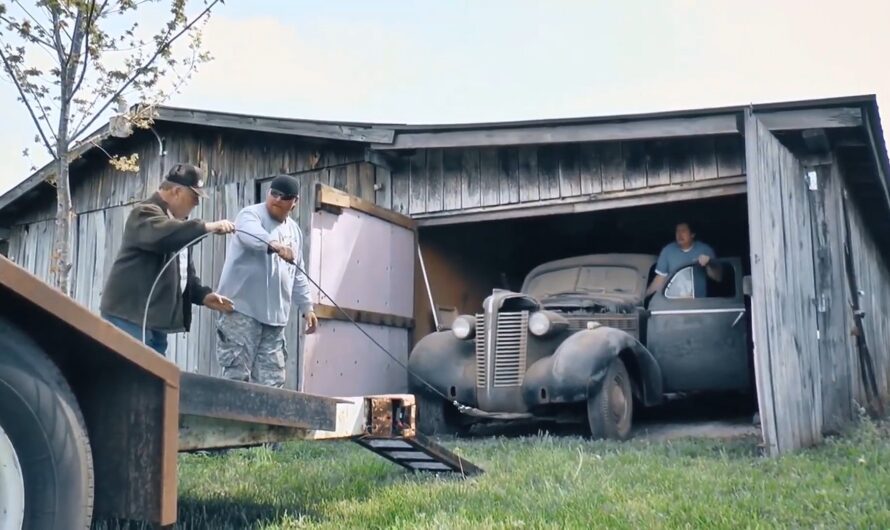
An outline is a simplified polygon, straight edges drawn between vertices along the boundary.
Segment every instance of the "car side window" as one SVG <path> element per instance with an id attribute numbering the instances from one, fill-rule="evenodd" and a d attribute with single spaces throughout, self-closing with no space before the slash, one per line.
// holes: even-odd
<path id="1" fill-rule="evenodd" d="M 671 299 L 708 298 L 736 298 L 736 270 L 730 263 L 719 263 L 719 280 L 710 277 L 703 268 L 696 265 L 691 265 L 680 270 L 672 277 L 665 290 L 665 297 Z M 698 274 L 698 283 L 696 277 Z"/>
<path id="2" fill-rule="evenodd" d="M 665 290 L 665 297 L 671 299 L 686 299 L 695 297 L 694 278 L 693 266 L 689 266 L 680 270 L 672 277 Z"/>

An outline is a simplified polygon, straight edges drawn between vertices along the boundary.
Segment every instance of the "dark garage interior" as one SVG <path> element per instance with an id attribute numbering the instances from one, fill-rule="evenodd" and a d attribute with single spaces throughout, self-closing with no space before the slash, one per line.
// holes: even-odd
<path id="1" fill-rule="evenodd" d="M 747 204 L 744 194 L 722 197 L 583 213 L 426 227 L 420 229 L 420 242 L 434 300 L 437 305 L 453 307 L 461 313 L 476 312 L 493 287 L 519 290 L 527 273 L 536 266 L 552 260 L 593 253 L 646 253 L 657 255 L 662 247 L 673 240 L 675 224 L 684 220 L 693 224 L 698 239 L 711 245 L 719 257 L 738 257 L 742 258 L 745 275 L 750 273 Z"/>
<path id="2" fill-rule="evenodd" d="M 744 275 L 750 274 L 747 201 L 745 194 L 581 213 L 466 223 L 421 228 L 419 238 L 434 303 L 441 308 L 453 308 L 458 313 L 477 313 L 484 298 L 495 288 L 520 289 L 527 273 L 536 266 L 552 260 L 593 253 L 649 253 L 657 256 L 662 247 L 673 240 L 675 223 L 686 221 L 692 223 L 698 239 L 711 245 L 719 257 L 741 257 Z M 751 426 L 751 418 L 756 410 L 756 396 L 713 396 L 706 401 L 699 399 L 680 399 L 649 410 L 638 409 L 636 413 L 642 429 L 653 428 L 664 422 L 728 422 L 729 427 L 743 425 Z M 429 321 L 417 321 L 415 341 L 435 329 L 430 311 L 417 313 L 430 315 Z M 429 308 L 428 295 L 421 279 L 415 304 Z"/>

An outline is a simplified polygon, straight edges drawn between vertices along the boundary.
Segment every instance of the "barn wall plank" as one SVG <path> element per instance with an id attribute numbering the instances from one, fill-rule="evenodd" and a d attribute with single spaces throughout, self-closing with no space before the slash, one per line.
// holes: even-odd
<path id="1" fill-rule="evenodd" d="M 461 150 L 449 149 L 443 151 L 443 198 L 444 210 L 449 211 L 457 210 L 461 209 L 462 179 L 462 154 Z"/>
<path id="2" fill-rule="evenodd" d="M 499 184 L 499 204 L 514 204 L 520 202 L 519 161 L 519 151 L 515 148 L 508 148 L 506 149 L 498 150 L 498 162 L 499 168 L 498 172 Z"/>
<path id="3" fill-rule="evenodd" d="M 624 177 L 625 167 L 625 161 L 623 151 L 623 146 L 621 142 L 609 142 L 602 145 L 601 157 L 602 169 L 602 177 L 603 181 L 602 190 L 605 194 L 607 192 L 622 191 L 625 189 Z"/>
<path id="4" fill-rule="evenodd" d="M 646 144 L 638 141 L 636 142 L 628 142 L 624 144 L 626 146 L 624 176 L 624 184 L 626 190 L 645 188 L 647 185 L 647 161 Z"/>
<path id="5" fill-rule="evenodd" d="M 776 455 L 818 443 L 822 436 L 822 410 L 820 353 L 817 340 L 818 326 L 815 310 L 816 298 L 816 273 L 813 263 L 813 239 L 808 192 L 801 164 L 749 111 L 746 116 L 746 136 L 749 177 L 749 217 L 751 221 L 751 251 L 752 273 L 755 289 L 753 299 L 755 346 L 755 370 L 765 439 L 771 454 Z"/>
<path id="6" fill-rule="evenodd" d="M 437 212 L 442 211 L 444 207 L 443 184 L 443 152 L 439 149 L 427 151 L 427 201 L 425 211 L 430 212 Z M 379 206 L 387 207 L 384 203 Z"/>
<path id="7" fill-rule="evenodd" d="M 540 189 L 540 197 L 542 200 L 547 199 L 560 198 L 559 169 L 559 150 L 558 146 L 545 145 L 537 147 L 537 159 L 539 175 Z"/>
<path id="8" fill-rule="evenodd" d="M 538 168 L 537 151 L 531 147 L 521 147 L 518 153 L 518 163 L 520 190 L 520 202 L 531 202 L 539 200 L 541 196 Z"/>
<path id="9" fill-rule="evenodd" d="M 601 158 L 602 148 L 602 144 L 587 144 L 581 151 L 579 163 L 579 171 L 581 183 L 581 193 L 584 195 L 591 195 L 603 192 L 603 180 Z"/>
<path id="10" fill-rule="evenodd" d="M 419 151 L 410 158 L 409 165 L 410 176 L 409 181 L 410 196 L 409 209 L 410 214 L 424 213 L 427 209 L 427 192 L 428 174 L 426 164 L 426 151 Z"/>
<path id="11" fill-rule="evenodd" d="M 665 140 L 654 140 L 646 143 L 645 149 L 647 154 L 646 169 L 647 178 L 646 183 L 648 187 L 656 187 L 671 184 L 670 171 L 670 143 Z"/>
<path id="12" fill-rule="evenodd" d="M 461 208 L 472 208 L 482 206 L 481 168 L 480 170 L 481 158 L 480 150 L 476 149 L 468 149 L 462 151 L 461 174 Z"/>
<path id="13" fill-rule="evenodd" d="M 500 168 L 498 154 L 498 150 L 491 148 L 487 148 L 480 151 L 480 171 L 482 194 L 482 206 L 495 206 L 500 204 Z"/>
<path id="14" fill-rule="evenodd" d="M 559 183 L 560 197 L 574 197 L 581 194 L 581 181 L 579 163 L 581 152 L 578 144 L 567 144 L 558 149 L 559 179 Z"/>

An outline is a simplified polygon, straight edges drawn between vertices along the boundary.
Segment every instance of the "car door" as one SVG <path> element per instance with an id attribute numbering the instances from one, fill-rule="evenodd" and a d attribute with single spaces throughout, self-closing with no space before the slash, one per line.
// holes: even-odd
<path id="1" fill-rule="evenodd" d="M 717 282 L 708 278 L 705 292 L 697 292 L 693 274 L 705 274 L 698 264 L 678 270 L 667 282 L 666 286 L 654 295 L 650 303 L 647 325 L 647 347 L 660 364 L 666 392 L 718 391 L 745 390 L 749 388 L 750 374 L 748 355 L 748 326 L 742 282 L 741 262 L 737 259 L 721 259 L 713 261 L 722 269 L 722 280 Z"/>

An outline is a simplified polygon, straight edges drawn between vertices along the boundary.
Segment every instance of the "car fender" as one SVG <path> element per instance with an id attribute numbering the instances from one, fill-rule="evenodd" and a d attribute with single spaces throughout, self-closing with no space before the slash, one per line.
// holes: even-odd
<path id="1" fill-rule="evenodd" d="M 473 340 L 459 340 L 450 330 L 429 334 L 419 341 L 412 351 L 408 361 L 410 389 L 414 392 L 434 393 L 427 384 L 431 385 L 439 392 L 468 405 L 476 405 L 475 372 L 475 344 Z"/>
<path id="2" fill-rule="evenodd" d="M 662 399 L 662 380 L 661 371 L 653 355 L 632 336 L 621 330 L 602 326 L 594 329 L 575 332 L 560 344 L 552 355 L 541 359 L 528 368 L 523 383 L 523 397 L 529 406 L 557 403 L 572 403 L 586 400 L 589 391 L 597 391 L 604 379 L 609 366 L 614 358 L 621 356 L 633 378 L 638 382 L 641 401 L 648 406 L 659 403 Z"/>

